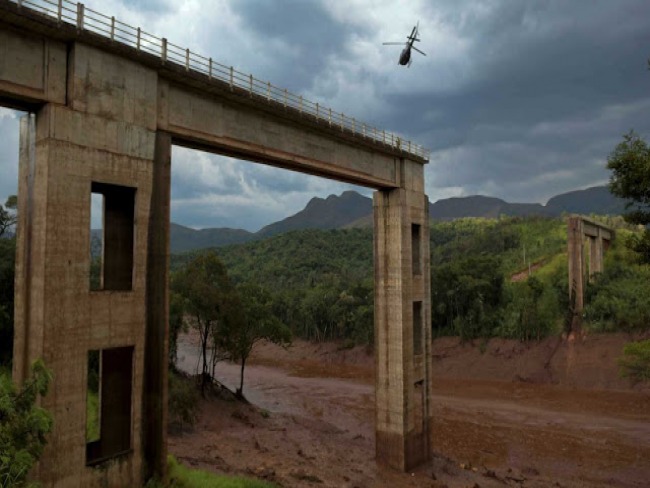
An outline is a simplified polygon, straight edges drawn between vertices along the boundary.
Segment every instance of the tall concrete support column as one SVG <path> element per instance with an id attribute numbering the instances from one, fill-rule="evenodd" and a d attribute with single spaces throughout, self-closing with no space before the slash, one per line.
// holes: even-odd
<path id="1" fill-rule="evenodd" d="M 423 192 L 422 166 L 408 161 L 401 161 L 402 188 L 377 191 L 374 196 L 375 335 L 376 377 L 376 456 L 379 463 L 401 470 L 407 470 L 431 457 L 432 410 L 431 399 L 432 384 L 429 249 L 428 201 Z"/>
<path id="2" fill-rule="evenodd" d="M 585 259 L 583 249 L 583 237 L 584 233 L 583 224 L 583 220 L 579 217 L 569 217 L 568 222 L 568 263 L 569 293 L 570 301 L 573 305 L 574 318 L 573 325 L 577 325 L 575 321 L 579 321 L 584 305 L 584 287 Z"/>
<path id="3" fill-rule="evenodd" d="M 166 224 L 160 223 L 168 217 L 168 156 L 164 156 L 167 143 L 161 136 L 156 154 L 156 75 L 134 63 L 76 44 L 69 54 L 67 106 L 50 103 L 22 122 L 19 191 L 19 219 L 16 266 L 14 380 L 23 381 L 33 360 L 41 357 L 54 376 L 43 406 L 53 414 L 54 427 L 40 462 L 31 475 L 45 487 L 142 487 L 150 466 L 158 473 L 165 450 L 164 437 L 166 370 L 166 282 L 147 284 L 149 276 L 166 280 L 166 269 L 161 272 L 159 262 L 166 268 Z M 91 287 L 91 196 L 94 192 L 103 198 L 103 246 L 100 288 Z M 101 363 L 98 372 L 100 414 L 99 439 L 87 438 L 87 397 L 93 357 Z M 155 393 L 159 408 L 143 412 Z M 145 380 L 145 355 L 148 368 L 159 368 Z M 163 442 L 149 455 L 149 447 L 161 438 Z M 147 304 L 157 305 L 147 315 Z"/>
<path id="4" fill-rule="evenodd" d="M 169 333 L 168 326 L 169 304 L 169 272 L 170 242 L 169 238 L 171 166 L 171 136 L 158 132 L 156 136 L 153 170 L 153 185 L 152 189 L 149 221 L 146 300 L 147 313 L 146 322 L 143 411 L 147 413 L 147 420 L 143 426 L 144 431 L 143 440 L 145 479 L 153 477 L 164 478 L 167 453 L 167 442 L 166 429 L 167 424 L 168 366 L 168 349 Z"/>

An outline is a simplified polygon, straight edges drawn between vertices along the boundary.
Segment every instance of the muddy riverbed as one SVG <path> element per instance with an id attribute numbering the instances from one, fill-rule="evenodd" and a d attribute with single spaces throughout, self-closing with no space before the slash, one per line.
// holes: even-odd
<path id="1" fill-rule="evenodd" d="M 251 405 L 216 398 L 202 402 L 200 418 L 192 431 L 170 435 L 170 452 L 186 464 L 218 472 L 258 477 L 286 486 L 379 487 L 552 486 L 581 487 L 604 486 L 647 487 L 650 482 L 650 391 L 642 385 L 634 386 L 619 377 L 616 362 L 627 336 L 592 337 L 577 344 L 551 340 L 530 347 L 507 341 L 493 341 L 483 345 L 460 344 L 452 337 L 434 342 L 434 460 L 408 473 L 398 473 L 378 467 L 374 460 L 374 360 L 371 353 L 361 348 L 343 351 L 334 344 L 316 345 L 300 342 L 287 351 L 266 343 L 257 347 L 250 365 L 246 367 L 244 392 Z M 198 355 L 195 338 L 190 335 L 182 337 L 179 346 L 179 367 L 188 372 L 195 372 Z M 239 383 L 239 365 L 219 362 L 216 377 L 233 391 Z"/>

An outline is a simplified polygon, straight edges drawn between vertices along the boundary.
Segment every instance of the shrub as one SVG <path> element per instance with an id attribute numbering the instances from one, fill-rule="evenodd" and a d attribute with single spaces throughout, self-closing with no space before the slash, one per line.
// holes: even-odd
<path id="1" fill-rule="evenodd" d="M 619 360 L 619 365 L 621 369 L 621 375 L 632 379 L 637 382 L 650 380 L 650 339 L 645 341 L 633 342 L 626 344 L 623 351 L 624 355 Z"/>
<path id="2" fill-rule="evenodd" d="M 510 301 L 505 309 L 503 323 L 495 331 L 497 336 L 517 339 L 522 341 L 539 340 L 554 332 L 560 316 L 560 309 L 557 298 L 552 286 L 547 285 L 535 276 L 531 276 L 524 283 L 514 283 L 509 286 Z"/>
<path id="3" fill-rule="evenodd" d="M 49 413 L 36 405 L 38 397 L 46 395 L 51 378 L 51 374 L 45 367 L 42 361 L 38 360 L 32 366 L 31 375 L 20 389 L 15 388 L 8 375 L 0 375 L 0 486 L 18 488 L 39 486 L 33 483 L 28 484 L 26 480 L 28 473 L 41 454 L 46 442 L 46 436 L 52 428 L 52 419 Z"/>
<path id="4" fill-rule="evenodd" d="M 650 267 L 643 265 L 633 264 L 622 261 L 613 261 L 606 264 L 605 271 L 599 277 L 594 284 L 587 287 L 585 314 L 589 328 L 596 331 L 637 330 L 647 328 L 650 324 L 650 303 L 647 298 L 650 294 Z"/>
<path id="5" fill-rule="evenodd" d="M 191 427 L 193 426 L 198 416 L 199 394 L 196 383 L 190 378 L 184 376 L 170 369 L 169 376 L 169 397 L 168 401 L 169 409 L 170 423 L 178 425 L 182 429 L 184 425 Z"/>

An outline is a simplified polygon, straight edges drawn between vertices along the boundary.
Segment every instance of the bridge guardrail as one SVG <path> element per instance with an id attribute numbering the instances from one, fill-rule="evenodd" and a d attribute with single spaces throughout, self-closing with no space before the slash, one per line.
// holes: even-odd
<path id="1" fill-rule="evenodd" d="M 251 96 L 255 95 L 305 114 L 310 115 L 334 128 L 398 149 L 427 160 L 430 152 L 422 146 L 405 140 L 393 133 L 371 126 L 317 103 L 261 80 L 215 61 L 210 57 L 206 57 L 170 42 L 165 38 L 161 38 L 120 21 L 115 18 L 85 7 L 84 3 L 77 3 L 67 0 L 11 0 L 21 8 L 25 7 L 53 18 L 60 22 L 75 25 L 78 30 L 86 30 L 160 58 L 163 63 L 169 62 L 182 67 L 187 71 L 195 71 L 229 84 L 231 90 L 235 87 L 248 91 Z"/>

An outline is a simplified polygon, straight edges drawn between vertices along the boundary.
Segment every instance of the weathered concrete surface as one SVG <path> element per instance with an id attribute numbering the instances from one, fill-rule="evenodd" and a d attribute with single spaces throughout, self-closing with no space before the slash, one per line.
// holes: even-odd
<path id="1" fill-rule="evenodd" d="M 155 114 L 147 120 L 145 111 L 134 112 L 130 106 L 156 104 L 155 76 L 131 62 L 111 62 L 111 55 L 76 48 L 71 51 L 72 64 L 68 80 L 68 106 L 47 103 L 36 113 L 34 142 L 29 140 L 29 130 L 22 136 L 26 148 L 33 144 L 35 159 L 31 170 L 29 157 L 21 157 L 19 190 L 20 210 L 18 245 L 16 304 L 15 378 L 19 381 L 26 376 L 28 364 L 41 356 L 55 375 L 51 390 L 43 403 L 54 415 L 54 431 L 34 475 L 44 486 L 141 486 L 144 480 L 143 433 L 143 408 L 147 269 L 150 208 L 154 174 Z M 131 451 L 96 467 L 86 467 L 86 398 L 88 351 L 133 346 L 130 442 Z M 129 261 L 132 265 L 131 290 L 90 292 L 90 200 L 92 183 L 118 185 L 135 189 L 133 216 L 134 247 Z M 148 90 L 124 89 L 124 76 L 130 77 L 130 86 L 146 86 Z M 152 343 L 158 355 L 165 354 L 164 340 Z M 167 368 L 160 368 L 156 376 L 163 382 Z M 101 92 L 101 103 L 89 96 L 94 91 Z M 77 76 L 74 67 L 84 68 L 83 76 Z M 166 393 L 158 388 L 163 404 Z M 164 320 L 158 325 L 166 330 Z"/>
<path id="2" fill-rule="evenodd" d="M 164 473 L 166 451 L 167 353 L 170 163 L 172 143 L 228 154 L 281 167 L 378 188 L 375 198 L 375 326 L 377 338 L 377 461 L 404 470 L 428 458 L 431 450 L 431 374 L 428 221 L 422 162 L 405 159 L 398 149 L 354 138 L 291 113 L 256 106 L 254 99 L 240 98 L 216 85 L 207 85 L 159 64 L 146 55 L 136 56 L 126 47 L 113 46 L 82 31 L 52 25 L 44 18 L 18 12 L 12 2 L 0 1 L 0 102 L 34 110 L 22 123 L 20 160 L 15 312 L 14 379 L 23 381 L 33 360 L 41 356 L 54 373 L 52 389 L 42 404 L 54 414 L 55 426 L 42 460 L 32 474 L 46 487 L 111 487 L 140 486 L 151 475 Z M 94 467 L 87 466 L 85 434 L 88 351 L 132 346 L 130 450 Z M 124 238 L 112 259 L 121 270 L 109 280 L 120 290 L 90 291 L 90 204 L 92 187 L 110 192 L 115 185 L 134 189 L 132 234 L 128 207 L 112 203 L 117 240 Z M 132 255 L 120 257 L 132 242 Z"/>
<path id="3" fill-rule="evenodd" d="M 405 185 L 405 188 L 379 191 L 374 194 L 375 330 L 376 380 L 376 449 L 378 462 L 404 471 L 428 459 L 431 454 L 432 410 L 430 399 L 432 386 L 430 294 L 428 211 L 428 199 L 419 191 L 413 190 L 413 185 Z M 414 310 L 416 301 L 421 312 L 422 326 L 418 328 L 422 336 L 419 340 L 421 354 L 414 354 Z M 419 244 L 420 270 L 414 269 L 413 247 Z M 404 172 L 418 171 L 411 161 L 404 161 Z M 419 226 L 419 243 L 413 242 L 413 224 Z M 419 186 L 420 180 L 416 179 L 415 187 Z"/>
<path id="4" fill-rule="evenodd" d="M 45 101 L 65 104 L 66 86 L 66 58 L 67 54 L 65 44 L 55 40 L 36 37 L 28 33 L 0 29 L 0 99 L 10 100 L 15 99 L 17 103 L 23 102 L 30 103 Z"/>
<path id="5" fill-rule="evenodd" d="M 591 281 L 597 273 L 601 273 L 604 269 L 604 253 L 614 236 L 614 231 L 606 226 L 582 216 L 570 216 L 567 223 L 568 261 L 569 295 L 573 310 L 572 330 L 578 330 L 581 325 L 581 318 L 584 307 L 584 291 L 586 276 Z M 587 255 L 584 251 L 584 246 L 587 241 L 589 246 L 589 262 L 587 262 Z"/>

